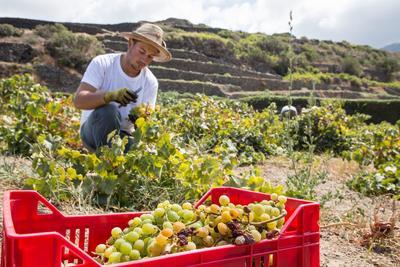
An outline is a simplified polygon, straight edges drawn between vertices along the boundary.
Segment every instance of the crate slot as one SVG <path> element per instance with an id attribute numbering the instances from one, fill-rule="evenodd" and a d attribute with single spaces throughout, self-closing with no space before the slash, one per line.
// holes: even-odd
<path id="1" fill-rule="evenodd" d="M 85 228 L 84 235 L 84 246 L 83 248 L 85 252 L 88 252 L 89 246 L 89 235 L 90 231 L 89 228 Z"/>
<path id="2" fill-rule="evenodd" d="M 70 229 L 66 229 L 65 234 L 65 238 L 68 240 L 70 240 L 70 235 L 71 231 Z M 69 254 L 69 250 L 68 247 L 64 247 L 64 251 L 63 255 L 65 255 Z"/>

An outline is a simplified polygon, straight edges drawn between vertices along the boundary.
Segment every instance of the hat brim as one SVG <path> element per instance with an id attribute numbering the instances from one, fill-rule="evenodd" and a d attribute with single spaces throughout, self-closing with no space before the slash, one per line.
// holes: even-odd
<path id="1" fill-rule="evenodd" d="M 153 60 L 157 62 L 167 62 L 171 60 L 172 59 L 172 55 L 171 54 L 165 47 L 160 45 L 152 40 L 140 34 L 133 32 L 122 32 L 121 35 L 127 39 L 133 39 L 147 44 L 152 46 L 158 50 L 159 54 L 155 56 L 154 56 Z"/>

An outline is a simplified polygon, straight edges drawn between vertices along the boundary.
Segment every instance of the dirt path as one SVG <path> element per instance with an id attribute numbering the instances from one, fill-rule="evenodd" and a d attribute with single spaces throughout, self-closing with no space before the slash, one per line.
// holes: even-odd
<path id="1" fill-rule="evenodd" d="M 383 207 L 378 210 L 383 219 L 387 219 L 391 215 L 390 203 L 387 199 L 366 197 L 348 189 L 345 183 L 351 176 L 359 170 L 357 164 L 334 158 L 320 158 L 318 167 L 327 171 L 328 175 L 325 183 L 318 185 L 316 189 L 317 197 L 322 205 L 320 223 L 321 227 L 321 266 L 359 266 L 400 266 L 400 230 L 396 228 L 394 237 L 384 244 L 370 251 L 366 248 L 359 245 L 362 232 L 366 230 L 370 219 L 373 215 L 375 207 L 380 203 L 384 203 Z M 21 188 L 21 179 L 31 172 L 31 163 L 26 159 L 4 157 L 0 156 L 0 196 L 2 200 L 3 191 Z M 269 159 L 259 166 L 262 176 L 270 180 L 275 184 L 284 183 L 289 173 L 289 160 L 280 157 Z M 91 211 L 85 210 L 79 211 L 65 203 L 62 211 L 68 214 L 84 214 Z M 324 229 L 324 226 L 341 222 L 350 222 L 356 226 L 331 226 Z M 238 173 L 246 171 L 249 167 L 236 169 Z M 398 215 L 397 220 L 397 226 L 400 226 L 400 220 Z M 400 209 L 400 203 L 397 203 L 398 209 Z M 99 209 L 92 212 L 99 213 Z M 3 208 L 1 204 L 1 217 Z"/>

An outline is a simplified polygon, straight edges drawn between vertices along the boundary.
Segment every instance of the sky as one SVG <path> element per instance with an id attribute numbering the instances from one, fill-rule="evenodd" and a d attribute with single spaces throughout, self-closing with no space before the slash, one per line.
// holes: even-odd
<path id="1" fill-rule="evenodd" d="M 293 34 L 297 37 L 305 37 L 312 39 L 339 41 L 345 40 L 354 44 L 369 45 L 376 48 L 380 48 L 388 44 L 400 41 L 400 0 L 250 0 L 246 1 L 240 0 L 101 0 L 69 0 L 65 1 L 49 0 L 0 0 L 0 17 L 16 17 L 64 22 L 98 23 L 109 24 L 125 22 L 152 21 L 157 21 L 173 17 L 182 19 L 186 19 L 195 24 L 202 23 L 213 27 L 250 32 L 260 32 L 268 34 L 288 32 L 289 12 L 293 11 Z"/>

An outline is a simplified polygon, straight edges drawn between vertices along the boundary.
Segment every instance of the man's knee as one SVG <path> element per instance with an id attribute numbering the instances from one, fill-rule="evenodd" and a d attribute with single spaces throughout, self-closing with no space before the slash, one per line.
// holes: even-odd
<path id="1" fill-rule="evenodd" d="M 118 109 L 115 105 L 109 104 L 107 104 L 97 108 L 93 111 L 93 115 L 95 116 L 99 116 L 100 118 L 109 117 L 119 117 L 120 115 Z"/>

